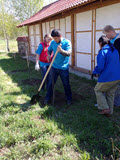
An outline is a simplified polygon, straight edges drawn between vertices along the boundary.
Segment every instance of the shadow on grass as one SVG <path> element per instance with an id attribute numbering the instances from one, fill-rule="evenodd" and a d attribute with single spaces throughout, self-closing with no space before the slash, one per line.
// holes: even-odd
<path id="1" fill-rule="evenodd" d="M 19 112 L 24 111 L 22 112 L 29 111 L 27 110 L 31 108 L 30 102 L 29 104 L 29 100 L 28 102 L 20 104 L 13 102 L 12 102 L 8 104 L 3 104 L 0 108 L 0 114 L 4 114 L 8 109 L 9 111 L 9 108 L 14 107 L 12 108 L 16 109 L 15 113 L 14 110 L 11 110 L 11 113 L 13 113 L 17 114 Z M 4 109 L 4 110 L 3 111 L 3 109 Z"/>
<path id="2" fill-rule="evenodd" d="M 94 106 L 95 101 L 94 87 L 96 82 L 87 80 L 83 78 L 80 78 L 76 76 L 71 74 L 70 77 L 70 81 L 73 93 L 73 103 L 70 107 L 66 106 L 64 92 L 61 81 L 58 79 L 56 86 L 55 101 L 54 107 L 52 104 L 48 105 L 48 109 L 43 112 L 41 116 L 45 119 L 48 119 L 57 123 L 59 129 L 61 129 L 64 135 L 66 133 L 75 135 L 77 142 L 78 149 L 76 149 L 77 153 L 79 149 L 83 151 L 84 150 L 90 152 L 91 156 L 91 159 L 97 159 L 96 156 L 100 159 L 104 159 L 109 160 L 112 154 L 113 154 L 111 142 L 111 138 L 116 139 L 116 136 L 119 136 L 120 130 L 120 117 L 119 115 L 120 111 L 118 108 L 113 117 L 104 117 L 97 114 L 97 110 Z M 5 96 L 9 96 L 9 94 L 12 96 L 18 96 L 24 94 L 30 99 L 36 93 L 40 83 L 34 85 L 22 84 L 22 80 L 38 78 L 41 78 L 40 73 L 35 71 L 34 70 L 34 65 L 31 61 L 30 66 L 30 72 L 26 72 L 27 64 L 25 60 L 23 60 L 18 56 L 14 57 L 10 52 L 7 58 L 1 58 L 0 62 L 0 66 L 5 73 L 11 78 L 12 82 L 16 84 L 20 88 L 20 92 L 13 91 L 10 93 L 5 93 Z M 24 103 L 20 104 L 15 102 L 11 100 L 11 102 L 1 106 L 1 109 L 6 108 L 12 107 L 16 108 L 15 113 L 22 111 L 28 111 L 31 107 L 29 99 Z M 43 104 L 43 98 L 40 102 L 40 107 L 44 107 Z M 119 149 L 120 146 L 119 141 L 116 141 Z M 16 70 L 16 72 L 12 73 Z M 71 144 L 75 142 L 71 142 Z M 18 70 L 24 70 L 23 71 Z"/>

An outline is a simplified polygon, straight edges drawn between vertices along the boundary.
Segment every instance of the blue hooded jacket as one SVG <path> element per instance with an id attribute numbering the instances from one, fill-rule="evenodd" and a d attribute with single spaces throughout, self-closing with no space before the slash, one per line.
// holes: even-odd
<path id="1" fill-rule="evenodd" d="M 120 80 L 120 60 L 118 51 L 117 51 L 113 46 L 114 50 L 112 53 L 112 49 L 108 44 L 106 45 L 101 49 L 103 50 L 100 50 L 97 56 L 97 65 L 94 70 L 93 73 L 94 74 L 99 74 L 98 82 L 102 82 L 101 83 L 105 82 L 109 82 L 113 81 Z"/>

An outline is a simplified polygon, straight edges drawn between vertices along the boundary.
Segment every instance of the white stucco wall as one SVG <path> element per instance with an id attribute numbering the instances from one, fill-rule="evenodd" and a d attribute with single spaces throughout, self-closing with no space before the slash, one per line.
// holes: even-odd
<path id="1" fill-rule="evenodd" d="M 60 19 L 60 30 L 63 37 L 65 37 L 65 18 L 61 18 L 63 19 Z"/>
<path id="2" fill-rule="evenodd" d="M 91 10 L 89 11 L 76 14 L 76 31 L 84 31 L 91 30 L 92 22 L 92 11 Z"/>
<path id="3" fill-rule="evenodd" d="M 56 21 L 55 19 L 55 27 L 56 29 L 60 29 L 59 24 L 60 26 L 58 18 Z"/>
<path id="4" fill-rule="evenodd" d="M 29 31 L 30 45 L 30 52 L 33 54 L 35 54 L 35 52 L 40 43 L 41 39 L 40 32 L 40 26 L 38 23 L 37 25 L 33 25 L 29 26 Z"/>
<path id="5" fill-rule="evenodd" d="M 66 17 L 66 32 L 71 32 L 71 16 L 67 16 L 69 17 Z"/>
<path id="6" fill-rule="evenodd" d="M 120 3 L 115 3 L 117 4 L 110 5 L 105 7 L 99 8 L 96 10 L 96 29 L 103 29 L 105 25 L 109 24 L 110 25 L 114 26 L 115 28 L 119 28 L 120 26 L 120 21 L 119 17 L 120 13 Z"/>
<path id="7" fill-rule="evenodd" d="M 34 31 L 33 26 L 29 26 L 29 32 L 30 46 L 30 52 L 33 54 L 35 54 L 34 39 Z"/>
<path id="8" fill-rule="evenodd" d="M 66 34 L 66 39 L 70 40 L 71 42 L 71 33 L 67 33 L 69 34 Z M 69 59 L 69 63 L 71 66 L 71 55 Z M 71 47 L 72 47 L 72 46 L 71 45 Z"/>
<path id="9" fill-rule="evenodd" d="M 86 11 L 88 12 L 84 12 L 76 14 L 76 52 L 75 56 L 76 62 L 76 67 L 83 68 L 89 70 L 91 70 L 91 55 L 88 55 L 88 53 L 91 54 L 91 41 L 92 31 L 91 33 L 92 27 L 92 11 Z"/>
<path id="10" fill-rule="evenodd" d="M 35 26 L 35 34 L 40 34 L 40 25 L 38 24 L 36 25 Z"/>
<path id="11" fill-rule="evenodd" d="M 53 27 L 54 29 L 54 21 L 50 21 L 50 27 Z"/>
<path id="12" fill-rule="evenodd" d="M 50 34 L 50 29 L 49 22 L 46 22 L 46 30 L 47 34 Z"/>
<path id="13" fill-rule="evenodd" d="M 46 32 L 46 28 L 45 23 L 42 23 L 42 25 L 43 37 L 45 36 Z"/>
<path id="14" fill-rule="evenodd" d="M 77 60 L 77 67 L 78 67 L 89 70 L 91 69 L 91 55 L 83 54 L 76 53 L 78 54 L 76 54 L 77 58 L 76 56 Z"/>
<path id="15" fill-rule="evenodd" d="M 66 25 L 65 23 L 66 30 L 65 28 L 66 33 L 65 37 L 67 37 L 65 38 L 71 41 L 71 16 L 69 16 L 65 18 L 65 21 Z M 69 62 L 70 66 L 72 62 L 71 63 L 72 60 L 70 55 Z M 71 47 L 72 47 L 72 46 L 71 45 Z"/>

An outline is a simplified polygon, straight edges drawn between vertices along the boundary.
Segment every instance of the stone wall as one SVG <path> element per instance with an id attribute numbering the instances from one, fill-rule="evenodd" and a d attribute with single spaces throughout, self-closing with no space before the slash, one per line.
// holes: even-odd
<path id="1" fill-rule="evenodd" d="M 19 37 L 16 39 L 18 44 L 18 50 L 19 54 L 24 55 L 22 56 L 27 56 L 25 55 L 29 53 L 29 46 L 28 41 L 28 37 L 24 37 L 26 36 L 22 37 Z"/>

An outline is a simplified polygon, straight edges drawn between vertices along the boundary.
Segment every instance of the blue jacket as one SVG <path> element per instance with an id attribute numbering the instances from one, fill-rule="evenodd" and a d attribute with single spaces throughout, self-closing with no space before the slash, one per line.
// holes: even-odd
<path id="1" fill-rule="evenodd" d="M 114 48 L 114 49 L 113 53 L 112 50 L 110 46 L 108 45 L 105 46 L 101 49 L 103 50 L 100 50 L 97 56 L 97 65 L 94 70 L 93 73 L 94 74 L 99 74 L 98 82 L 109 82 L 113 81 L 120 80 L 120 60 L 118 51 Z"/>

